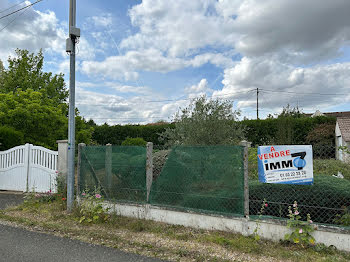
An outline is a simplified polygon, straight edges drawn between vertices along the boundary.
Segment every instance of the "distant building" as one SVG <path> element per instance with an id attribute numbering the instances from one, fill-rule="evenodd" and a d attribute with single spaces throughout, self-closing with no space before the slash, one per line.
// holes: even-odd
<path id="1" fill-rule="evenodd" d="M 350 111 L 336 112 L 323 112 L 323 113 L 318 110 L 316 110 L 316 112 L 312 114 L 313 113 L 308 113 L 304 114 L 306 117 L 310 117 L 325 116 L 340 117 L 346 117 L 350 118 Z"/>
<path id="2" fill-rule="evenodd" d="M 311 117 L 324 116 L 326 115 L 322 113 L 318 110 L 316 110 L 314 114 L 311 115 Z"/>
<path id="3" fill-rule="evenodd" d="M 350 142 L 350 116 L 348 117 L 337 117 L 337 120 L 335 129 L 336 149 L 340 147 L 345 147 L 345 150 L 336 150 L 336 159 L 338 159 L 342 161 L 350 163 L 350 154 L 346 152 L 350 151 L 350 146 L 349 148 Z"/>

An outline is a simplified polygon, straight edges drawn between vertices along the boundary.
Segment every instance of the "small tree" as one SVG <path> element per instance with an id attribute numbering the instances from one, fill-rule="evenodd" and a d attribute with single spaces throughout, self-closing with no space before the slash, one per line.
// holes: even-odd
<path id="1" fill-rule="evenodd" d="M 169 145 L 207 145 L 230 144 L 236 144 L 243 139 L 243 131 L 241 126 L 237 121 L 238 111 L 233 111 L 233 101 L 213 99 L 207 99 L 206 96 L 202 96 L 191 101 L 190 105 L 184 109 L 180 109 L 174 116 L 175 128 L 168 128 L 160 135 L 160 139 L 165 141 Z"/>
<path id="2" fill-rule="evenodd" d="M 282 111 L 277 117 L 279 118 L 288 117 L 299 118 L 304 116 L 304 114 L 301 109 L 298 108 L 300 107 L 291 107 L 288 103 L 287 106 L 282 108 L 284 109 Z"/>

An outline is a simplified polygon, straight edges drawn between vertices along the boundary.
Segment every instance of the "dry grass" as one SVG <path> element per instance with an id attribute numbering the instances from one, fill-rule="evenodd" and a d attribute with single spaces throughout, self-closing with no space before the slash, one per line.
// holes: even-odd
<path id="1" fill-rule="evenodd" d="M 256 241 L 252 238 L 225 232 L 198 230 L 156 222 L 135 219 L 116 216 L 111 216 L 107 223 L 84 225 L 79 223 L 74 214 L 70 215 L 63 211 L 61 203 L 43 203 L 32 205 L 25 205 L 0 211 L 0 219 L 31 230 L 39 231 L 80 240 L 86 242 L 116 248 L 128 252 L 174 261 L 306 261 L 350 261 L 350 253 L 341 252 L 321 246 L 306 249 L 285 243 L 275 243 L 263 240 Z"/>

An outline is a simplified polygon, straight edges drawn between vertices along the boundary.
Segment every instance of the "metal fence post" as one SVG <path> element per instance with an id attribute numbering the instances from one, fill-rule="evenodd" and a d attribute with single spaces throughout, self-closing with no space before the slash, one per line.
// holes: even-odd
<path id="1" fill-rule="evenodd" d="M 243 158 L 244 156 L 244 214 L 246 218 L 249 218 L 249 182 L 248 163 L 248 149 L 250 145 L 250 143 L 246 141 L 242 141 L 240 145 L 244 147 Z"/>
<path id="2" fill-rule="evenodd" d="M 86 145 L 83 143 L 79 143 L 78 146 L 78 155 L 77 172 L 77 182 L 76 189 L 77 199 L 79 202 L 80 196 L 80 184 L 81 168 L 82 150 Z"/>
<path id="3" fill-rule="evenodd" d="M 109 193 L 111 187 L 112 181 L 112 144 L 108 143 L 107 145 L 106 143 L 106 147 L 105 164 L 105 189 L 106 187 Z"/>
<path id="4" fill-rule="evenodd" d="M 153 148 L 153 144 L 152 142 L 148 142 L 147 145 L 147 151 L 146 170 L 146 179 L 147 197 L 147 203 L 149 203 L 149 197 L 152 183 L 153 177 L 153 160 L 152 156 Z"/>

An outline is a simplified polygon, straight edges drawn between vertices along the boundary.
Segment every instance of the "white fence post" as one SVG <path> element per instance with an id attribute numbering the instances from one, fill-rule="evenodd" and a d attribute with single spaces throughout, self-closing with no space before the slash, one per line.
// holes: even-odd
<path id="1" fill-rule="evenodd" d="M 31 155 L 31 144 L 26 143 L 24 149 L 24 165 L 26 172 L 26 192 L 28 192 L 30 191 L 29 187 L 30 181 L 30 173 Z"/>

